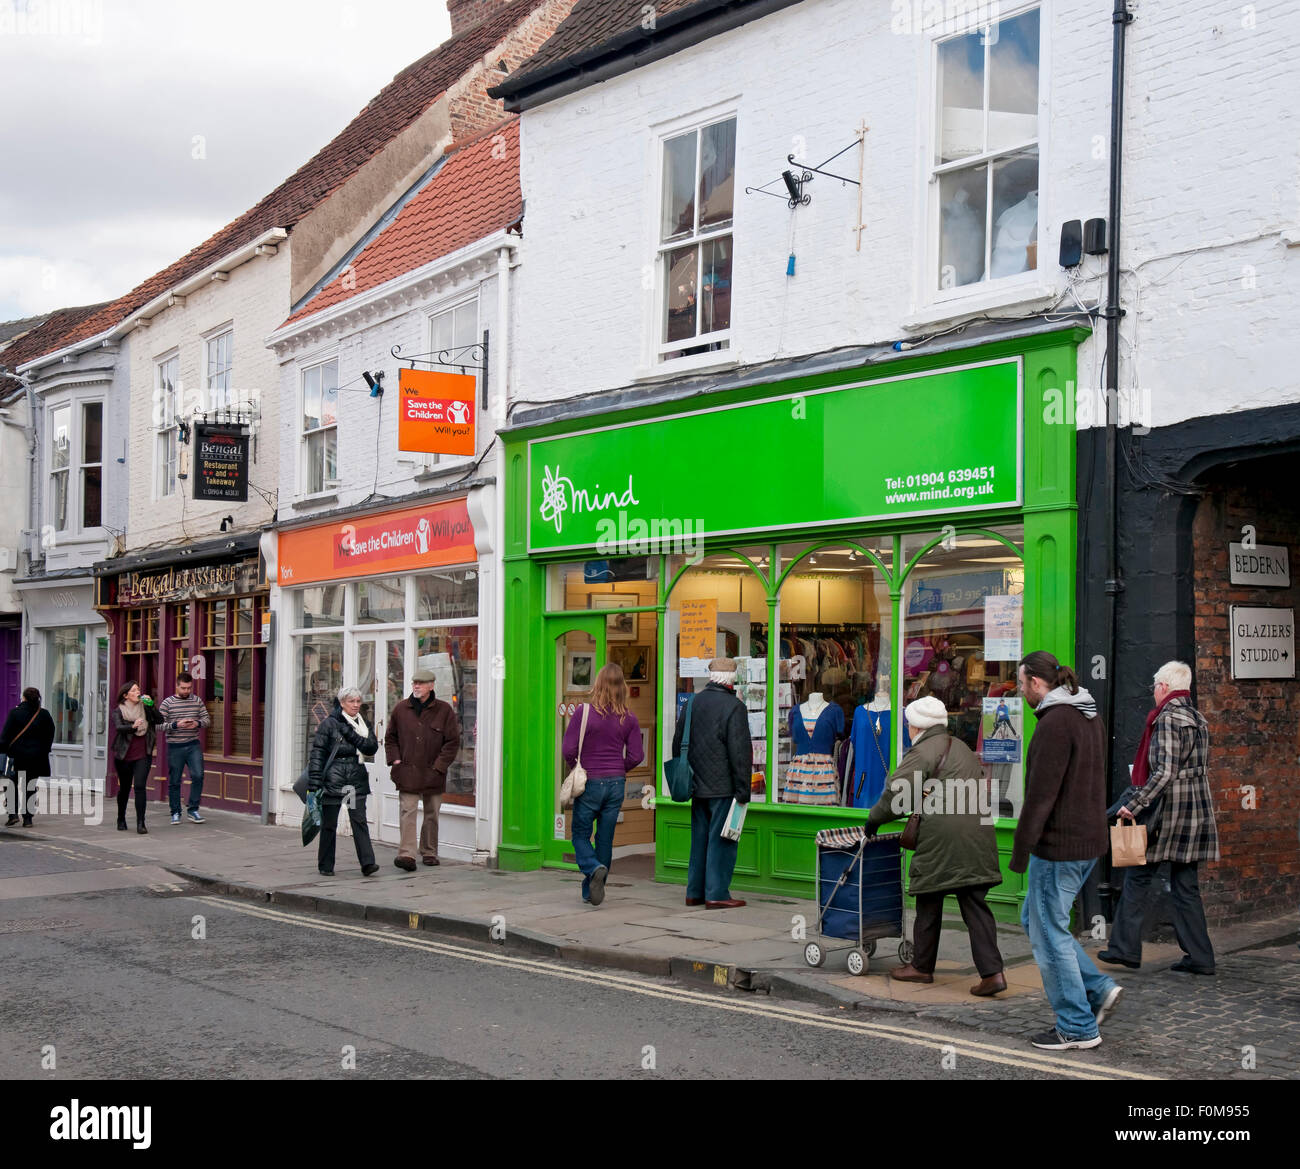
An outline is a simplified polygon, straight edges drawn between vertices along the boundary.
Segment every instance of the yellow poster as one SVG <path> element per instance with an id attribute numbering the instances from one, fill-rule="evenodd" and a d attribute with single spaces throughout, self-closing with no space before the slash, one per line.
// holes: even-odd
<path id="1" fill-rule="evenodd" d="M 712 659 L 715 655 L 717 640 L 717 617 L 718 601 L 714 599 L 695 599 L 682 601 L 680 613 L 680 642 L 679 657 Z"/>

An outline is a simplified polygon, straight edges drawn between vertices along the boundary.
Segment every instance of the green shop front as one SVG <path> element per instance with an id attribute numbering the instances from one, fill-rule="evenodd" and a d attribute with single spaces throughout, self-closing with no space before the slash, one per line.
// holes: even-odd
<path id="1" fill-rule="evenodd" d="M 914 698 L 934 694 L 949 710 L 949 730 L 974 748 L 983 765 L 970 797 L 997 825 L 1005 881 L 989 897 L 1001 917 L 1017 912 L 1024 879 L 1005 870 L 1023 790 L 1024 747 L 1031 728 L 1016 690 L 1016 662 L 1032 648 L 1073 657 L 1076 529 L 1074 426 L 1063 404 L 1074 391 L 1077 345 L 1086 334 L 1074 327 L 937 355 L 640 403 L 606 414 L 574 405 L 506 431 L 507 482 L 505 743 L 500 864 L 504 868 L 574 867 L 568 810 L 560 806 L 563 737 L 606 661 L 623 667 L 646 749 L 646 762 L 630 773 L 615 842 L 615 865 L 684 884 L 690 841 L 690 808 L 669 798 L 662 770 L 684 702 L 707 684 L 707 661 L 716 654 L 739 660 L 737 695 L 747 708 L 753 752 L 752 793 L 732 888 L 805 897 L 814 895 L 818 829 L 861 823 L 906 746 L 900 711 Z"/>

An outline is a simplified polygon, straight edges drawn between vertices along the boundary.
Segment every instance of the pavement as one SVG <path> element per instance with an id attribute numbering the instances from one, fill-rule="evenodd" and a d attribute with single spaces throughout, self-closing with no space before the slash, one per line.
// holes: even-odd
<path id="1" fill-rule="evenodd" d="M 851 943 L 827 939 L 825 965 L 810 969 L 804 958 L 805 941 L 817 939 L 817 909 L 814 901 L 748 893 L 746 908 L 717 911 L 685 907 L 683 887 L 653 881 L 651 857 L 616 859 L 601 907 L 581 903 L 579 873 L 559 870 L 515 873 L 450 861 L 409 874 L 392 866 L 395 849 L 376 845 L 381 872 L 370 879 L 351 866 L 351 844 L 341 837 L 336 875 L 322 878 L 315 869 L 315 847 L 302 848 L 297 828 L 267 826 L 235 813 L 205 812 L 207 823 L 172 825 L 159 813 L 148 835 L 116 831 L 112 821 L 89 826 L 76 816 L 40 816 L 34 829 L 0 829 L 47 841 L 52 848 L 95 844 L 133 859 L 120 870 L 121 885 L 155 885 L 163 873 L 184 878 L 211 891 L 302 910 L 493 942 L 536 955 L 857 1010 L 890 1011 L 933 1022 L 955 1023 L 1019 1040 L 1050 1025 L 1051 1017 L 1027 940 L 1018 926 L 998 924 L 1009 990 L 992 999 L 974 999 L 968 988 L 977 980 L 960 917 L 945 918 L 935 982 L 926 986 L 895 981 L 898 939 L 881 939 L 862 976 L 849 975 L 845 962 Z M 1175 944 L 1148 943 L 1138 971 L 1101 966 L 1125 987 L 1123 1049 L 1186 1075 L 1220 1078 L 1300 1078 L 1300 953 L 1296 918 L 1292 916 L 1214 929 L 1219 971 L 1212 979 L 1168 971 L 1181 952 Z M 34 878 L 41 894 L 78 892 L 76 873 Z M 1104 947 L 1104 940 L 1079 939 L 1091 953 Z"/>

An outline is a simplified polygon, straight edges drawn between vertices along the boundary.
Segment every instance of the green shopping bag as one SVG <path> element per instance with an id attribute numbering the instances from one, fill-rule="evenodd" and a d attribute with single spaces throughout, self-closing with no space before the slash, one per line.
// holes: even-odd
<path id="1" fill-rule="evenodd" d="M 305 848 L 320 833 L 322 823 L 321 800 L 320 792 L 314 791 L 309 791 L 306 796 L 306 805 L 301 825 L 302 843 Z"/>

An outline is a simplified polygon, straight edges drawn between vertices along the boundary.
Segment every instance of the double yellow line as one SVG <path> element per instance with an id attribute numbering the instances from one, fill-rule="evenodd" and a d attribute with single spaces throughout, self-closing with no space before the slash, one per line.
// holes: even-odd
<path id="1" fill-rule="evenodd" d="M 906 1028 L 854 1018 L 834 1018 L 777 1004 L 739 1001 L 726 996 L 679 987 L 655 985 L 630 976 L 601 971 L 578 970 L 551 962 L 396 933 L 388 929 L 315 919 L 267 907 L 246 905 L 217 897 L 201 896 L 193 899 L 214 908 L 274 922 L 446 956 L 455 959 L 611 989 L 672 1002 L 780 1021 L 816 1029 L 873 1037 L 939 1052 L 949 1049 L 957 1056 L 1075 1079 L 1127 1080 L 1157 1080 L 1162 1078 L 1107 1065 L 1103 1066 L 1042 1052 L 1017 1049 L 957 1036 L 919 1032 Z"/>

